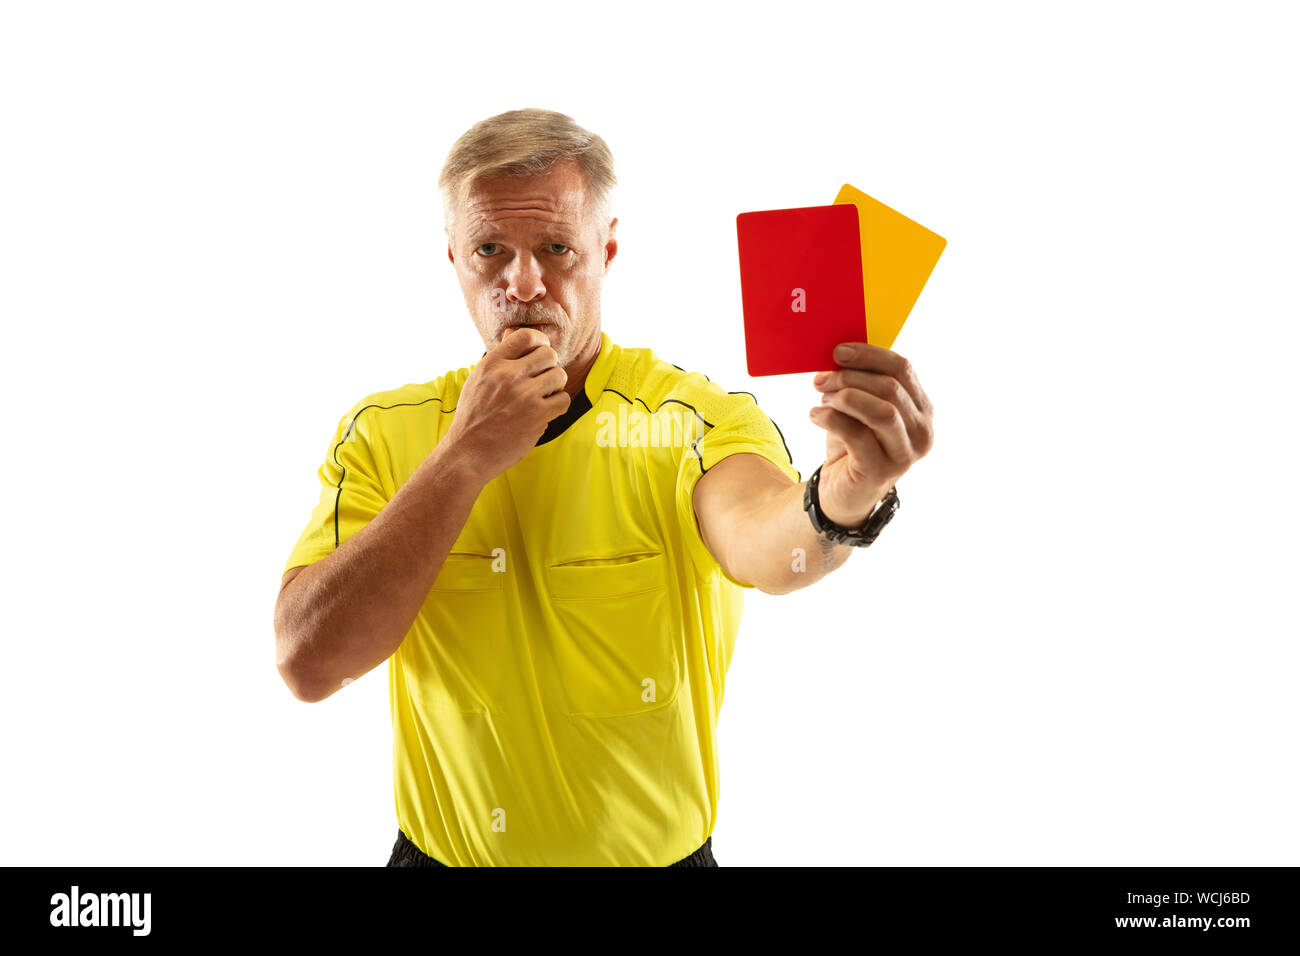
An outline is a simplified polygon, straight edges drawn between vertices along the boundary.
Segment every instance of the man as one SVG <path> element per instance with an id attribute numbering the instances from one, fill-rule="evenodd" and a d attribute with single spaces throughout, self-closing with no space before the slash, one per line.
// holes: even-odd
<path id="1" fill-rule="evenodd" d="M 710 850 L 718 796 L 717 722 L 746 587 L 780 595 L 810 585 L 846 561 L 854 547 L 831 538 L 867 524 L 900 476 L 932 447 L 932 407 L 908 361 L 891 351 L 857 342 L 814 380 L 822 400 L 810 418 L 829 433 L 814 506 L 805 511 L 805 487 L 778 430 L 747 393 L 731 393 L 644 350 L 616 346 L 600 328 L 600 288 L 618 249 L 609 205 L 614 166 L 605 142 L 557 112 L 517 109 L 478 123 L 454 144 L 440 179 L 447 216 L 448 254 L 486 350 L 477 365 L 360 399 L 339 422 L 320 470 L 321 498 L 288 560 L 275 613 L 278 671 L 299 700 L 318 702 L 387 660 L 394 739 L 394 785 L 399 834 L 388 865 L 717 865 Z"/>

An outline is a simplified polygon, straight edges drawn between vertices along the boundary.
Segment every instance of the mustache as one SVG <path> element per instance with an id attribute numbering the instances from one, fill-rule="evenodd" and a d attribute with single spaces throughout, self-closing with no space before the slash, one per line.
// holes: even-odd
<path id="1" fill-rule="evenodd" d="M 564 328 L 563 318 L 559 313 L 545 306 L 534 303 L 524 308 L 497 313 L 503 328 L 518 325 L 546 322 Z"/>

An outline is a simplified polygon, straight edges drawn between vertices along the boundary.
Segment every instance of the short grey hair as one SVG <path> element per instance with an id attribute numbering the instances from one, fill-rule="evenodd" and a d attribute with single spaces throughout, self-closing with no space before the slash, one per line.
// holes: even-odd
<path id="1" fill-rule="evenodd" d="M 478 122 L 456 141 L 449 152 L 438 180 L 446 227 L 450 231 L 455 210 L 466 198 L 475 181 L 484 176 L 528 176 L 546 172 L 559 160 L 569 158 L 576 160 L 586 176 L 590 199 L 603 229 L 611 220 L 612 192 L 617 183 L 610 149 L 601 137 L 579 126 L 570 116 L 550 110 L 530 108 L 508 111 Z"/>

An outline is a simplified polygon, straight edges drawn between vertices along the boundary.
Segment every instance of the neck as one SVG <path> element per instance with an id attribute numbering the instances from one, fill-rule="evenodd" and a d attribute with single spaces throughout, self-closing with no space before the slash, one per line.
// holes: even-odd
<path id="1" fill-rule="evenodd" d="M 568 376 L 565 388 L 571 399 L 579 393 L 585 386 L 586 379 L 600 352 L 601 340 L 599 327 L 597 327 L 591 342 L 583 351 L 581 355 L 564 369 Z"/>

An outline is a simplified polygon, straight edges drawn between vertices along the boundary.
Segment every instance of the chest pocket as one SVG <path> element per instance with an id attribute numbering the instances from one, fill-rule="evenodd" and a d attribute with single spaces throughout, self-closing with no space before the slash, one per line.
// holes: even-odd
<path id="1" fill-rule="evenodd" d="M 427 596 L 421 611 L 432 631 L 430 638 L 410 648 L 431 695 L 449 700 L 463 711 L 476 713 L 497 708 L 505 696 L 497 684 L 507 662 L 504 572 L 493 570 L 494 557 L 489 554 L 452 551 L 447 557 Z"/>
<path id="2" fill-rule="evenodd" d="M 546 584 L 557 628 L 553 629 L 553 649 L 561 683 L 566 694 L 566 712 L 577 717 L 623 717 L 665 707 L 675 699 L 681 680 L 680 631 L 669 598 L 666 559 L 662 553 L 644 552 L 566 562 L 546 567 Z"/>

